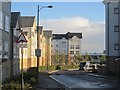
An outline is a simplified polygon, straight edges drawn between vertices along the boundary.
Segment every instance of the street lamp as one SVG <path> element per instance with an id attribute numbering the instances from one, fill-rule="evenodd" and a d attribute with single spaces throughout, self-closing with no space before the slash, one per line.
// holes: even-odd
<path id="1" fill-rule="evenodd" d="M 42 10 L 44 8 L 53 8 L 53 6 L 41 6 L 40 8 L 38 4 L 37 17 L 37 50 L 35 50 L 39 52 L 38 53 L 40 54 L 42 53 L 39 53 L 41 51 L 39 46 L 40 46 L 39 42 L 40 44 L 40 38 L 39 40 L 40 36 L 39 34 L 40 34 L 39 30 L 40 32 L 39 27 L 39 14 L 40 10 Z M 37 74 L 39 78 L 39 57 L 42 55 L 35 55 L 37 56 Z M 36 52 L 36 53 L 37 53 L 37 52 Z"/>

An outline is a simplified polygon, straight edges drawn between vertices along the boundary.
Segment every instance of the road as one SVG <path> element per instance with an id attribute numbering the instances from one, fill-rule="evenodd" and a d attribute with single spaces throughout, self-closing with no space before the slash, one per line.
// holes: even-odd
<path id="1" fill-rule="evenodd" d="M 120 90 L 120 81 L 117 79 L 109 78 L 100 76 L 95 74 L 87 73 L 82 73 L 77 75 L 71 74 L 73 75 L 67 74 L 69 75 L 65 74 L 67 75 L 64 74 L 50 75 L 51 78 L 60 83 L 64 85 L 65 85 L 66 89 L 71 90 L 75 89 L 76 90 L 76 89 L 81 90 L 100 90 L 98 89 L 103 90 L 112 90 L 110 89 L 114 90 L 112 89 L 116 90 Z"/>

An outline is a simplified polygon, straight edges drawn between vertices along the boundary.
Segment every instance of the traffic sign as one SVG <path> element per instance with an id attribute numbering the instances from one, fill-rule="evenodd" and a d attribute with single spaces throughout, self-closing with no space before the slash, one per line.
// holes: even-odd
<path id="1" fill-rule="evenodd" d="M 38 57 L 42 56 L 41 55 L 41 49 L 35 49 L 35 55 Z"/>
<path id="2" fill-rule="evenodd" d="M 19 43 L 21 42 L 22 44 L 23 42 L 26 43 L 28 42 L 24 34 L 25 33 L 21 33 L 18 38 L 16 42 Z"/>
<path id="3" fill-rule="evenodd" d="M 17 46 L 19 48 L 27 48 L 27 44 L 25 43 L 20 44 L 22 43 L 18 43 Z"/>

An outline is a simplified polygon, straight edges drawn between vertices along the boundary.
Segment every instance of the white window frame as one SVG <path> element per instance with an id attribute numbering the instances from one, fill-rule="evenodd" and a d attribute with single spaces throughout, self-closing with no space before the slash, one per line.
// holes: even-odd
<path id="1" fill-rule="evenodd" d="M 66 41 L 62 41 L 62 44 L 66 44 Z"/>
<path id="2" fill-rule="evenodd" d="M 8 58 L 8 57 L 9 51 L 8 53 L 9 49 L 9 44 L 6 40 L 4 43 L 4 53 L 3 54 L 4 58 Z"/>
<path id="3" fill-rule="evenodd" d="M 1 21 L 0 25 L 0 29 L 3 29 L 3 13 L 4 12 L 0 11 L 0 23 Z"/>
<path id="4" fill-rule="evenodd" d="M 70 49 L 74 49 L 74 45 L 70 45 Z"/>
<path id="5" fill-rule="evenodd" d="M 76 49 L 80 49 L 79 45 L 76 45 Z"/>
<path id="6" fill-rule="evenodd" d="M 76 51 L 76 54 L 79 54 L 79 51 Z"/>
<path id="7" fill-rule="evenodd" d="M 114 30 L 115 32 L 119 32 L 119 25 L 115 25 L 117 26 L 114 26 Z"/>
<path id="8" fill-rule="evenodd" d="M 119 14 L 119 8 L 114 8 L 114 14 Z"/>
<path id="9" fill-rule="evenodd" d="M 9 42 L 5 41 L 4 44 L 4 51 L 8 51 L 9 47 Z"/>
<path id="10" fill-rule="evenodd" d="M 75 51 L 70 51 L 70 55 L 71 53 L 73 56 L 74 52 Z"/>
<path id="11" fill-rule="evenodd" d="M 114 44 L 114 48 L 115 50 L 119 50 L 119 44 Z"/>
<path id="12" fill-rule="evenodd" d="M 6 15 L 5 18 L 5 31 L 9 32 L 10 30 L 10 17 Z"/>

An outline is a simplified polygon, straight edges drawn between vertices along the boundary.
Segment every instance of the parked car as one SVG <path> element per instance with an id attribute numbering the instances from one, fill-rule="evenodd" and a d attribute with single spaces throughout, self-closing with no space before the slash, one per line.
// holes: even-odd
<path id="1" fill-rule="evenodd" d="M 87 62 L 80 62 L 79 69 L 80 70 L 84 70 L 83 66 L 84 67 L 86 63 Z"/>
<path id="2" fill-rule="evenodd" d="M 91 62 L 89 61 L 85 61 L 87 62 L 80 62 L 79 70 L 83 70 L 90 71 L 94 69 L 97 69 L 97 64 L 91 64 Z"/>
<path id="3" fill-rule="evenodd" d="M 83 68 L 85 68 L 83 69 L 88 71 L 92 70 L 92 69 L 91 65 L 89 61 L 88 60 Z"/>

